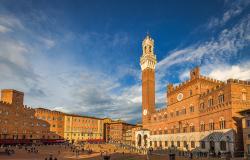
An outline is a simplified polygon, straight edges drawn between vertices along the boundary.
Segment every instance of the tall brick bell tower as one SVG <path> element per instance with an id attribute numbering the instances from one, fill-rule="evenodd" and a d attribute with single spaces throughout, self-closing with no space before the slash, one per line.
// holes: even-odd
<path id="1" fill-rule="evenodd" d="M 156 57 L 156 56 L 154 53 L 154 41 L 148 34 L 145 39 L 144 39 L 142 43 L 142 47 L 143 53 L 140 59 L 140 63 L 142 72 L 142 124 L 144 125 L 146 124 L 148 120 L 148 116 L 154 112 L 155 112 L 155 66 L 157 62 Z"/>

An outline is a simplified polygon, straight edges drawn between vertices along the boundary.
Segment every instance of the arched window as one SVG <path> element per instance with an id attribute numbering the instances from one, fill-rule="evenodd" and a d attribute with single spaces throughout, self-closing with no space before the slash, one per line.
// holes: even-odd
<path id="1" fill-rule="evenodd" d="M 171 117 L 174 117 L 174 113 L 172 111 L 170 114 Z"/>
<path id="2" fill-rule="evenodd" d="M 247 97 L 247 94 L 246 89 L 242 89 L 242 100 L 245 101 L 246 101 Z"/>
<path id="3" fill-rule="evenodd" d="M 177 147 L 180 147 L 180 141 L 177 141 Z"/>
<path id="4" fill-rule="evenodd" d="M 222 93 L 220 93 L 218 97 L 218 99 L 219 103 L 223 103 L 224 101 L 224 94 Z"/>
<path id="5" fill-rule="evenodd" d="M 149 47 L 149 52 L 153 51 L 152 50 L 152 47 L 150 45 Z"/>
<path id="6" fill-rule="evenodd" d="M 182 128 L 183 128 L 183 133 L 186 133 L 187 132 L 187 128 L 185 123 Z"/>
<path id="7" fill-rule="evenodd" d="M 191 103 L 190 107 L 190 111 L 191 113 L 194 112 L 194 107 Z"/>
<path id="8" fill-rule="evenodd" d="M 221 117 L 219 122 L 220 126 L 220 129 L 225 129 L 225 121 L 224 117 Z"/>
<path id="9" fill-rule="evenodd" d="M 208 101 L 208 105 L 209 107 L 213 106 L 213 98 L 211 96 Z"/>
<path id="10" fill-rule="evenodd" d="M 226 141 L 222 140 L 224 141 L 220 141 L 220 148 L 222 151 L 226 151 Z"/>
<path id="11" fill-rule="evenodd" d="M 214 130 L 214 121 L 213 120 L 209 120 L 209 128 L 210 130 Z"/>
<path id="12" fill-rule="evenodd" d="M 176 133 L 180 133 L 180 127 L 177 125 L 176 129 Z"/>
<path id="13" fill-rule="evenodd" d="M 188 147 L 187 142 L 188 141 L 183 141 L 183 145 L 185 149 L 186 148 Z"/>
<path id="14" fill-rule="evenodd" d="M 195 141 L 191 141 L 191 148 L 195 148 Z"/>
<path id="15" fill-rule="evenodd" d="M 204 121 L 201 121 L 200 124 L 200 131 L 205 131 L 205 125 Z"/>
<path id="16" fill-rule="evenodd" d="M 205 149 L 206 148 L 205 141 L 200 141 L 200 145 L 202 149 Z"/>
<path id="17" fill-rule="evenodd" d="M 171 130 L 171 134 L 174 134 L 174 127 L 172 127 Z"/>
<path id="18" fill-rule="evenodd" d="M 192 90 L 189 91 L 190 95 L 191 97 L 192 95 Z"/>
<path id="19" fill-rule="evenodd" d="M 154 141 L 154 146 L 156 149 L 157 145 L 157 141 Z"/>
<path id="20" fill-rule="evenodd" d="M 192 122 L 190 125 L 190 132 L 195 132 L 195 128 Z"/>
<path id="21" fill-rule="evenodd" d="M 205 107 L 205 106 L 204 102 L 201 102 L 200 105 L 200 109 L 204 109 Z"/>
<path id="22" fill-rule="evenodd" d="M 174 147 L 174 141 L 172 139 L 171 143 L 171 147 Z"/>
<path id="23" fill-rule="evenodd" d="M 167 117 L 167 113 L 164 113 L 164 118 L 167 119 L 168 115 Z"/>
<path id="24" fill-rule="evenodd" d="M 165 147 L 168 147 L 168 141 L 165 141 Z"/>
<path id="25" fill-rule="evenodd" d="M 179 112 L 180 111 L 176 110 L 176 116 L 179 116 Z"/>
<path id="26" fill-rule="evenodd" d="M 168 134 L 168 132 L 167 128 L 165 128 L 164 133 L 164 134 Z"/>
<path id="27" fill-rule="evenodd" d="M 159 130 L 159 135 L 163 134 L 162 133 L 161 127 Z"/>
<path id="28" fill-rule="evenodd" d="M 182 112 L 183 115 L 187 114 L 186 113 L 186 109 L 187 108 L 183 107 Z"/>
<path id="29" fill-rule="evenodd" d="M 162 148 L 162 141 L 159 141 L 159 147 Z"/>
<path id="30" fill-rule="evenodd" d="M 162 116 L 160 114 L 158 119 L 159 119 L 160 122 L 162 120 Z"/>

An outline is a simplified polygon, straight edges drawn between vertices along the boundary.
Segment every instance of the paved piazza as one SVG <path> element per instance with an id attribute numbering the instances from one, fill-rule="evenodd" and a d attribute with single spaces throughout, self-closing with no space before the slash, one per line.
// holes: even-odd
<path id="1" fill-rule="evenodd" d="M 74 147 L 66 145 L 49 145 L 37 146 L 33 147 L 35 151 L 38 150 L 38 152 L 30 152 L 31 148 L 32 147 L 27 147 L 25 150 L 25 147 L 20 148 L 16 147 L 12 147 L 9 149 L 13 149 L 16 153 L 9 155 L 3 154 L 4 148 L 1 148 L 0 152 L 0 160 L 47 160 L 45 159 L 50 160 L 50 157 L 52 157 L 52 160 L 69 160 L 80 159 L 99 160 L 103 160 L 106 153 L 112 157 L 109 159 L 114 160 L 148 160 L 146 159 L 155 160 L 164 160 L 169 159 L 167 154 L 161 153 L 158 154 L 156 153 L 149 155 L 148 156 L 136 153 L 132 153 L 129 150 L 120 148 L 115 145 L 111 144 L 88 144 L 83 147 L 78 146 Z M 218 158 L 194 158 L 192 159 L 207 160 L 213 160 L 220 159 Z M 176 157 L 177 160 L 186 160 L 190 159 L 186 156 L 182 157 Z M 79 154 L 77 156 L 76 150 L 79 150 Z M 92 153 L 87 152 L 92 149 Z M 84 151 L 81 150 L 84 148 Z M 239 159 L 234 159 L 237 160 L 241 160 Z"/>
<path id="2" fill-rule="evenodd" d="M 82 147 L 78 146 L 74 147 L 81 151 L 79 151 L 79 155 L 76 154 L 76 149 L 73 149 L 75 148 L 70 146 L 64 145 L 55 145 L 37 146 L 33 148 L 39 152 L 37 153 L 27 151 L 31 149 L 31 147 L 27 147 L 27 150 L 23 147 L 20 149 L 16 147 L 12 147 L 10 148 L 15 150 L 15 154 L 7 155 L 3 154 L 4 149 L 2 148 L 1 147 L 0 154 L 0 160 L 45 160 L 47 157 L 47 160 L 52 156 L 54 160 L 55 158 L 58 160 L 82 159 L 86 159 L 95 160 L 103 159 L 103 156 L 101 156 L 101 152 L 103 152 L 103 155 L 107 155 L 105 154 L 111 155 L 111 159 L 146 159 L 145 155 L 141 155 L 129 153 L 129 151 L 124 149 L 120 149 L 115 146 L 116 145 L 104 144 L 93 144 L 89 145 L 84 145 L 85 151 L 82 151 Z M 88 152 L 91 148 L 92 152 L 93 153 L 88 153 Z"/>

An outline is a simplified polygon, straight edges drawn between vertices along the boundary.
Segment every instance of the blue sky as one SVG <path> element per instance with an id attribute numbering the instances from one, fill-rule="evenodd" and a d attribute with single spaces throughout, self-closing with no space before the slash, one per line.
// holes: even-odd
<path id="1" fill-rule="evenodd" d="M 115 119 L 122 119 L 134 123 L 140 121 L 141 115 L 141 74 L 139 60 L 141 53 L 141 43 L 148 31 L 155 41 L 155 52 L 157 56 L 158 63 L 156 67 L 156 85 L 157 95 L 156 100 L 158 109 L 166 106 L 166 86 L 169 82 L 176 84 L 187 79 L 189 70 L 195 66 L 201 66 L 202 74 L 225 81 L 229 78 L 250 79 L 250 0 L 244 0 L 232 1 L 228 0 L 208 1 L 178 1 L 116 0 L 67 1 L 59 0 L 48 1 L 44 0 L 39 1 L 21 0 L 0 0 L 0 88 L 12 88 L 25 92 L 25 104 L 35 107 L 43 107 L 62 111 L 101 117 L 111 117 Z"/>

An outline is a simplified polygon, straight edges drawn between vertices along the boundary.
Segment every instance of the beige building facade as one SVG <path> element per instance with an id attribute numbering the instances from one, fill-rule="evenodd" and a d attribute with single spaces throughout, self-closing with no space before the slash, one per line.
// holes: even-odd
<path id="1" fill-rule="evenodd" d="M 103 136 L 103 131 L 104 133 L 103 126 L 104 126 L 103 119 L 98 118 L 94 117 L 82 116 L 76 115 L 72 115 L 68 114 L 66 115 L 65 115 L 64 134 L 64 138 L 74 143 L 75 142 L 102 142 L 104 137 Z"/>

